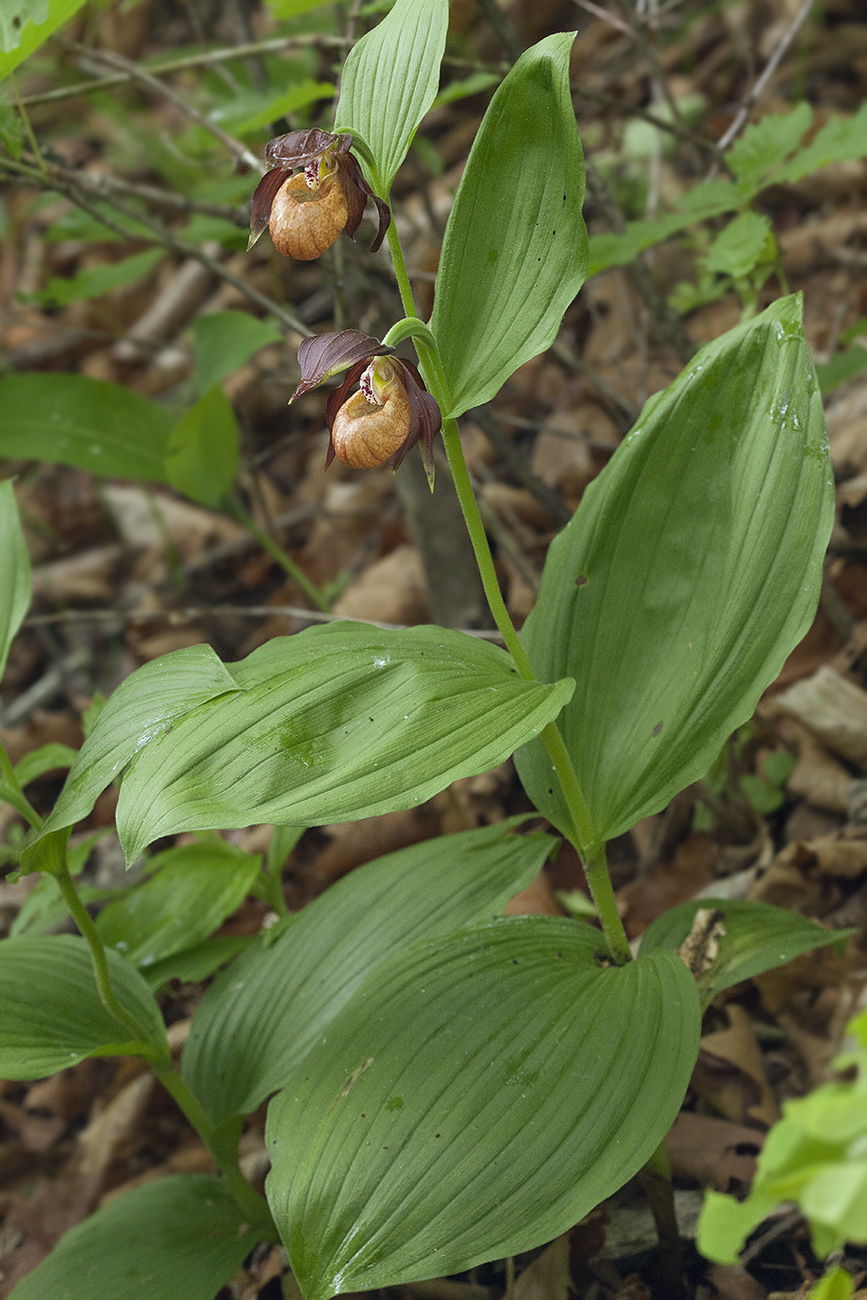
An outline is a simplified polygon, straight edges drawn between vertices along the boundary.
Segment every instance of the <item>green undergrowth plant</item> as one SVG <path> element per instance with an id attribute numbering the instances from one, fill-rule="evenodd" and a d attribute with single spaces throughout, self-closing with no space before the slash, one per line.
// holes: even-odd
<path id="1" fill-rule="evenodd" d="M 683 192 L 669 213 L 627 222 L 622 232 L 598 235 L 592 242 L 589 273 L 594 275 L 611 266 L 630 264 L 639 253 L 677 235 L 688 235 L 696 254 L 697 273 L 694 281 L 678 283 L 671 295 L 671 304 L 684 313 L 702 303 L 717 301 L 735 288 L 747 312 L 754 311 L 763 287 L 772 275 L 781 274 L 781 255 L 769 215 L 759 209 L 762 195 L 774 187 L 791 185 L 832 163 L 862 159 L 867 153 L 867 102 L 849 119 L 833 116 L 816 130 L 812 106 L 801 101 L 788 113 L 767 114 L 748 126 L 723 156 L 728 175 L 700 182 Z M 837 361 L 842 373 L 845 363 Z"/>
<path id="2" fill-rule="evenodd" d="M 757 1173 L 748 1197 L 743 1202 L 714 1191 L 708 1192 L 699 1227 L 698 1246 L 708 1258 L 734 1264 L 748 1236 L 781 1205 L 796 1203 L 809 1223 L 815 1255 L 823 1261 L 849 1243 L 867 1245 L 867 1013 L 862 1013 L 848 1027 L 856 1045 L 839 1056 L 833 1065 L 842 1077 L 784 1105 L 782 1117 L 771 1129 L 758 1160 Z M 835 1263 L 811 1292 L 811 1300 L 848 1300 L 855 1290 L 852 1275 Z"/>
<path id="3" fill-rule="evenodd" d="M 448 0 L 403 0 L 352 50 L 344 69 L 334 131 L 300 130 L 270 142 L 268 171 L 253 197 L 253 227 L 305 251 L 334 241 L 373 196 L 406 313 L 382 342 L 349 329 L 302 343 L 300 392 L 346 370 L 327 402 L 332 452 L 349 464 L 396 463 L 417 443 L 427 466 L 440 429 L 487 595 L 506 649 L 436 626 L 389 632 L 346 621 L 271 640 L 237 663 L 224 663 L 206 644 L 185 648 L 141 666 L 92 714 L 81 750 L 32 754 L 15 766 L 0 752 L 0 793 L 28 824 L 20 871 L 42 877 L 0 953 L 0 1077 L 37 1079 L 91 1056 L 129 1054 L 147 1061 L 212 1152 L 217 1175 L 174 1175 L 123 1194 L 74 1229 L 14 1291 L 14 1298 L 211 1300 L 258 1241 L 283 1241 L 305 1300 L 458 1272 L 557 1237 L 651 1161 L 680 1107 L 698 1051 L 701 1011 L 719 991 L 837 937 L 786 911 L 729 900 L 684 904 L 657 920 L 633 957 L 616 908 L 605 846 L 708 770 L 728 735 L 745 722 L 814 617 L 834 494 L 820 397 L 795 295 L 782 299 L 704 348 L 666 390 L 655 395 L 549 551 L 538 602 L 519 638 L 507 615 L 463 457 L 457 421 L 551 343 L 587 272 L 583 156 L 568 86 L 572 33 L 553 34 L 525 52 L 495 92 L 471 151 L 446 229 L 431 321 L 418 319 L 389 202 L 391 183 L 436 92 L 448 18 Z M 527 817 L 426 842 L 362 866 L 297 915 L 287 915 L 278 872 L 303 828 L 404 809 L 513 755 L 527 795 L 557 835 L 529 829 Z M 111 782 L 120 781 L 116 828 L 129 864 L 160 838 L 196 831 L 196 842 L 147 857 L 144 878 L 91 916 L 97 898 L 76 883 L 86 845 L 70 853 L 70 833 Z M 600 925 L 545 916 L 504 917 L 505 902 L 537 874 L 562 835 L 581 854 Z M 4 658 L 30 603 L 29 565 L 11 481 L 0 485 L 0 658 Z M 203 997 L 176 1069 L 155 992 L 171 977 L 201 978 L 223 966 Z M 237 1148 L 245 1118 L 266 1101 L 270 1168 L 264 1197 L 241 1175 Z M 238 949 L 211 934 L 249 892 L 269 900 L 277 923 Z M 30 780 L 58 764 L 70 767 L 62 792 L 44 820 L 26 797 Z M 265 860 L 230 847 L 212 832 L 259 823 L 275 827 Z M 62 901 L 80 933 L 52 935 Z M 418 366 L 394 350 L 411 338 Z M 202 399 L 218 402 L 212 369 Z M 697 939 L 711 909 L 710 943 Z"/>

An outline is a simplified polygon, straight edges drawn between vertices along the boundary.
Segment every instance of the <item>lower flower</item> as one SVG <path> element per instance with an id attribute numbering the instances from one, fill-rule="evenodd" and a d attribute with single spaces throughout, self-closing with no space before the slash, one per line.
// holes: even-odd
<path id="1" fill-rule="evenodd" d="M 388 463 L 396 470 L 412 447 L 419 443 L 429 482 L 433 482 L 433 443 L 443 424 L 438 403 L 426 390 L 414 363 L 399 358 L 375 339 L 355 331 L 343 331 L 337 334 L 315 336 L 301 343 L 298 352 L 302 378 L 290 401 L 311 390 L 331 375 L 349 367 L 341 385 L 329 394 L 325 412 L 331 438 L 325 468 L 335 459 L 352 468 L 371 468 Z M 350 392 L 358 384 L 358 391 Z"/>

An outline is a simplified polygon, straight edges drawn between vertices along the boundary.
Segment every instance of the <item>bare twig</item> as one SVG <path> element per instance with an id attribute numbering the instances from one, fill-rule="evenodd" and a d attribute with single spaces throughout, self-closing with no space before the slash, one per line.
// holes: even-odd
<path id="1" fill-rule="evenodd" d="M 805 0 L 790 26 L 784 34 L 762 73 L 744 99 L 739 110 L 729 127 L 717 143 L 718 152 L 723 152 L 733 141 L 744 125 L 752 108 L 764 92 L 783 56 L 808 16 L 813 6 L 813 0 Z M 712 179 L 716 174 L 717 168 L 715 164 L 711 169 L 706 179 Z"/>
<path id="2" fill-rule="evenodd" d="M 317 35 L 281 37 L 209 51 L 152 65 L 147 70 L 151 76 L 165 76 L 186 70 L 210 66 L 250 55 L 279 52 L 285 49 L 314 46 L 325 48 L 342 48 L 347 44 L 343 38 Z M 20 102 L 27 107 L 63 100 L 80 95 L 93 93 L 130 83 L 133 79 L 131 72 L 119 72 L 110 76 L 95 78 L 91 80 L 25 97 Z"/>
<path id="3" fill-rule="evenodd" d="M 261 307 L 284 326 L 299 333 L 304 337 L 314 332 L 297 317 L 236 275 L 198 246 L 180 238 L 141 212 L 131 208 L 116 197 L 105 198 L 117 212 L 151 232 L 152 236 L 150 241 L 199 262 L 217 277 L 232 285 L 250 301 Z M 37 170 L 30 158 L 21 163 L 0 159 L 0 167 L 25 177 L 42 188 L 49 184 L 85 210 L 97 220 L 126 240 L 138 240 L 147 239 L 140 232 L 126 229 L 113 221 L 102 211 L 93 207 L 81 193 L 80 174 L 46 161 L 46 176 Z"/>
<path id="4" fill-rule="evenodd" d="M 516 61 L 524 51 L 520 38 L 509 15 L 498 5 L 497 0 L 478 0 L 479 5 L 487 20 L 512 62 Z"/>
<path id="5" fill-rule="evenodd" d="M 658 130 L 669 134 L 702 150 L 717 155 L 718 147 L 716 142 L 704 136 L 681 121 L 669 121 L 648 110 L 604 93 L 591 90 L 581 85 L 573 89 L 577 97 L 599 105 L 623 116 L 636 117 L 647 122 Z"/>
<path id="6" fill-rule="evenodd" d="M 165 210 L 182 215 L 197 213 L 226 220 L 242 228 L 248 225 L 248 212 L 246 207 L 232 208 L 226 205 L 206 203 L 191 199 L 186 196 L 164 188 L 129 181 L 106 172 L 93 172 L 66 167 L 56 162 L 51 162 L 57 173 L 65 176 L 72 183 L 94 195 L 109 200 L 112 193 L 130 196 L 157 210 Z M 0 157 L 0 167 L 6 166 L 6 159 Z"/>
<path id="7" fill-rule="evenodd" d="M 217 605 L 206 607 L 187 606 L 160 610 L 63 610 L 48 614 L 32 615 L 24 620 L 24 626 L 33 627 L 91 622 L 120 624 L 164 620 L 173 625 L 215 617 L 229 617 L 256 618 L 281 617 L 294 618 L 309 624 L 331 623 L 351 621 L 386 630 L 406 630 L 409 625 L 389 623 L 361 618 L 355 614 L 348 616 L 328 613 L 290 605 Z M 497 629 L 461 628 L 465 634 L 481 639 L 498 642 L 503 640 Z"/>
<path id="8" fill-rule="evenodd" d="M 109 66 L 124 70 L 130 78 L 176 105 L 182 112 L 221 142 L 236 160 L 261 176 L 267 170 L 266 165 L 241 142 L 226 132 L 208 117 L 193 106 L 179 93 L 137 64 L 113 52 L 98 50 L 85 50 L 82 46 L 72 45 L 74 51 Z"/>

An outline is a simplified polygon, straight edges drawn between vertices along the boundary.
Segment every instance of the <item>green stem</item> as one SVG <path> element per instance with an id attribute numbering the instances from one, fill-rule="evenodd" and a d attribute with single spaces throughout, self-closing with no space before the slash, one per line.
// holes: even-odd
<path id="1" fill-rule="evenodd" d="M 262 546 L 276 561 L 284 571 L 299 587 L 312 605 L 322 613 L 331 613 L 331 605 L 320 591 L 310 580 L 303 571 L 267 532 L 260 527 L 238 502 L 233 502 L 231 508 L 233 514 Z"/>
<path id="2" fill-rule="evenodd" d="M 607 862 L 604 842 L 598 842 L 590 848 L 583 850 L 582 859 L 586 879 L 613 959 L 619 966 L 633 959 L 627 937 L 617 908 Z"/>
<path id="3" fill-rule="evenodd" d="M 105 948 L 93 921 L 87 911 L 78 894 L 68 869 L 64 868 L 53 874 L 69 911 L 89 947 L 94 974 L 100 998 L 106 1008 L 112 1015 L 129 1029 L 134 1039 L 149 1050 L 144 1054 L 153 1065 L 156 1054 L 150 1033 L 118 1000 L 112 987 Z"/>
<path id="4" fill-rule="evenodd" d="M 173 1067 L 167 1043 L 155 1044 L 149 1031 L 121 1004 L 112 987 L 105 948 L 97 929 L 80 898 L 68 870 L 65 866 L 61 871 L 53 873 L 68 909 L 89 947 L 94 974 L 100 998 L 107 1010 L 129 1030 L 140 1049 L 136 1054 L 147 1060 L 159 1080 L 174 1099 L 206 1145 L 230 1193 L 244 1212 L 250 1215 L 252 1224 L 261 1226 L 264 1236 L 279 1240 L 267 1203 L 243 1177 L 237 1160 L 237 1146 L 226 1129 L 213 1123 L 182 1077 Z"/>
<path id="5" fill-rule="evenodd" d="M 175 1070 L 170 1061 L 152 1062 L 154 1072 L 206 1145 L 228 1190 L 242 1210 L 251 1217 L 251 1226 L 258 1226 L 263 1237 L 278 1241 L 279 1237 L 266 1200 L 247 1181 L 240 1169 L 237 1154 L 237 1133 L 234 1124 L 215 1125 L 181 1075 Z"/>
<path id="6" fill-rule="evenodd" d="M 584 862 L 586 876 L 612 958 L 619 964 L 632 959 L 627 938 L 616 906 L 605 854 L 605 846 L 594 826 L 569 753 L 558 727 L 553 721 L 543 729 L 541 736 L 560 784 L 569 812 L 573 832 L 568 836 Z M 537 680 L 529 659 L 518 637 L 501 592 L 485 529 L 474 494 L 456 420 L 447 416 L 443 421 L 443 440 L 455 486 L 488 603 L 497 626 L 521 676 L 527 681 Z M 453 407 L 447 379 L 435 341 L 415 336 L 414 341 L 425 383 L 445 412 Z M 403 306 L 408 318 L 416 313 L 399 237 L 392 221 L 389 227 L 389 243 Z"/>
<path id="7" fill-rule="evenodd" d="M 396 228 L 392 212 L 392 219 L 389 224 L 387 234 L 388 241 L 399 291 L 404 310 L 407 316 L 418 317 L 418 312 L 413 299 L 413 295 L 400 240 Z"/>

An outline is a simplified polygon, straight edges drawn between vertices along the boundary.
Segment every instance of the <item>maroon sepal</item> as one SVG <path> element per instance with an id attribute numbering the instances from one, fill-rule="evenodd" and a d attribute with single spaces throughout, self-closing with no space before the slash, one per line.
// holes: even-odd
<path id="1" fill-rule="evenodd" d="M 371 252 L 377 252 L 382 244 L 391 221 L 391 214 L 388 204 L 375 194 L 369 185 L 356 158 L 351 153 L 347 153 L 339 159 L 338 163 L 343 189 L 349 203 L 347 180 L 372 199 L 377 209 L 379 226 L 377 235 L 371 247 Z M 361 219 L 365 205 L 363 201 L 357 218 L 352 225 L 353 211 L 350 205 L 350 218 L 347 223 L 346 233 L 353 238 Z"/>
<path id="2" fill-rule="evenodd" d="M 346 154 L 352 143 L 352 136 L 348 134 L 335 135 L 317 128 L 311 128 L 294 131 L 274 138 L 265 145 L 265 156 L 268 161 L 274 164 L 297 169 L 319 157 L 329 150 L 334 150 L 340 154 Z"/>
<path id="3" fill-rule="evenodd" d="M 301 371 L 301 380 L 290 399 L 290 403 L 317 386 L 333 375 L 357 363 L 362 363 L 358 375 L 374 356 L 393 354 L 393 349 L 382 345 L 378 339 L 354 330 L 346 330 L 333 334 L 315 335 L 302 341 L 298 349 L 298 359 Z"/>
<path id="4" fill-rule="evenodd" d="M 433 444 L 442 427 L 441 411 L 436 400 L 425 388 L 417 367 L 411 361 L 399 359 L 399 363 L 403 370 L 406 389 L 412 413 L 408 437 L 403 445 L 392 459 L 394 469 L 398 467 L 409 450 L 416 442 L 420 442 L 423 461 L 429 480 L 433 481 Z"/>
<path id="5" fill-rule="evenodd" d="M 291 171 L 278 167 L 266 173 L 257 186 L 251 201 L 251 227 L 248 245 L 248 251 L 257 241 L 268 225 L 274 198 L 286 180 L 292 175 Z"/>

